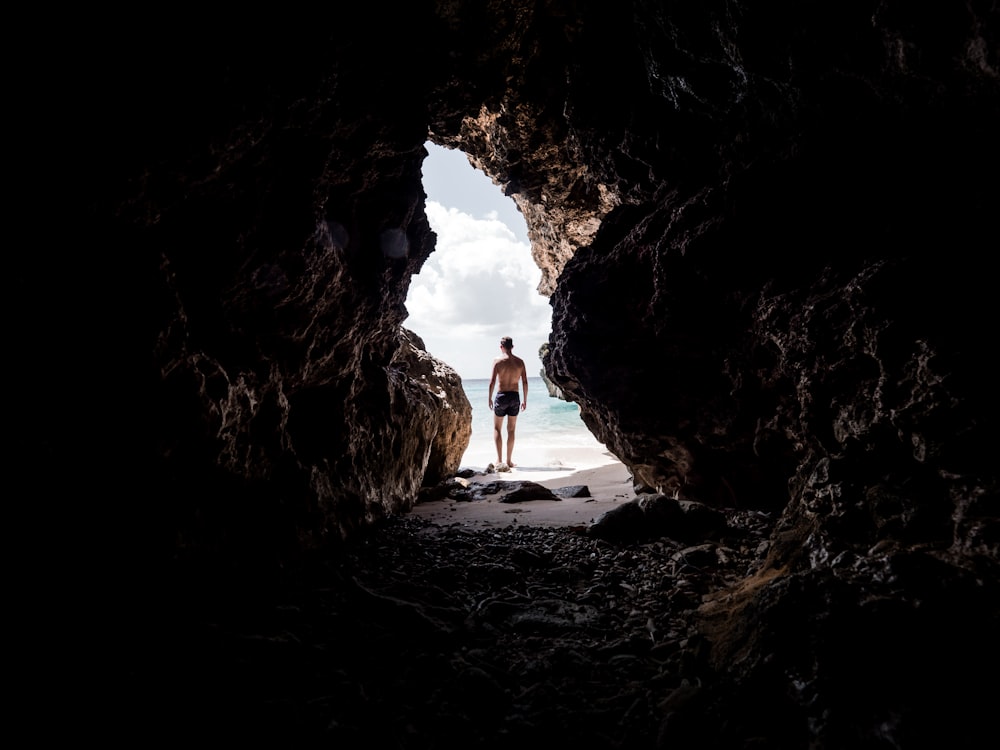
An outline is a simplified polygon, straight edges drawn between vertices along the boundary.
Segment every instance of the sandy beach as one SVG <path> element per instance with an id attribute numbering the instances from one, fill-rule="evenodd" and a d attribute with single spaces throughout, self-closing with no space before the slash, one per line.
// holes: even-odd
<path id="1" fill-rule="evenodd" d="M 456 524 L 473 528 L 505 527 L 512 524 L 543 526 L 589 526 L 605 512 L 634 498 L 632 479 L 625 465 L 596 440 L 590 445 L 559 446 L 527 440 L 517 442 L 514 457 L 516 466 L 507 472 L 486 473 L 486 468 L 496 459 L 489 446 L 470 446 L 464 457 L 462 467 L 475 473 L 462 481 L 484 484 L 495 482 L 509 483 L 533 482 L 552 490 L 564 487 L 583 485 L 589 489 L 588 495 L 551 500 L 540 499 L 511 503 L 500 502 L 504 491 L 474 501 L 446 499 L 420 503 L 411 511 L 411 515 L 422 517 L 438 525 Z"/>

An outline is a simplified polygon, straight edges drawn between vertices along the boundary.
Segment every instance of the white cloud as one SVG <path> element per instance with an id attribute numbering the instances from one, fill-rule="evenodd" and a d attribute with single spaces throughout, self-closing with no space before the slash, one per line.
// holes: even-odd
<path id="1" fill-rule="evenodd" d="M 453 207 L 475 218 L 500 220 L 513 231 L 518 241 L 528 243 L 527 230 L 523 216 L 517 208 L 513 200 L 503 194 L 499 187 L 483 173 L 473 168 L 465 154 L 458 150 L 448 149 L 429 142 L 424 145 L 429 155 L 422 164 L 423 185 L 429 199 L 448 207 Z"/>
<path id="2" fill-rule="evenodd" d="M 536 291 L 542 275 L 531 257 L 529 244 L 518 240 L 512 228 L 496 218 L 496 212 L 484 212 L 485 218 L 477 218 L 457 208 L 449 208 L 429 199 L 426 208 L 429 221 L 437 236 L 436 249 L 427 260 L 419 273 L 412 277 L 406 304 L 409 316 L 404 325 L 420 335 L 430 353 L 449 364 L 464 378 L 488 378 L 492 360 L 498 353 L 499 338 L 504 335 L 513 336 L 516 354 L 525 359 L 529 376 L 537 376 L 542 369 L 537 350 L 547 340 L 551 325 L 551 309 L 547 299 Z M 497 189 L 497 200 L 511 201 Z"/>

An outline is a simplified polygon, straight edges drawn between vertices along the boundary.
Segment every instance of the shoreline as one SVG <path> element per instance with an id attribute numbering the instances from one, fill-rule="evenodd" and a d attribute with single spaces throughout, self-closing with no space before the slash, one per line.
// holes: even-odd
<path id="1" fill-rule="evenodd" d="M 529 442 L 515 444 L 515 463 L 520 456 L 524 461 L 506 472 L 484 473 L 491 462 L 490 447 L 465 452 L 460 470 L 473 471 L 473 475 L 462 481 L 484 484 L 495 482 L 533 482 L 552 490 L 568 486 L 585 485 L 589 491 L 589 496 L 546 500 L 540 499 L 511 503 L 500 502 L 501 492 L 478 501 L 459 501 L 449 498 L 418 503 L 407 514 L 425 519 L 437 525 L 456 525 L 469 528 L 492 528 L 521 525 L 556 527 L 588 527 L 606 512 L 635 498 L 631 475 L 626 466 L 595 439 L 592 447 L 545 445 Z"/>

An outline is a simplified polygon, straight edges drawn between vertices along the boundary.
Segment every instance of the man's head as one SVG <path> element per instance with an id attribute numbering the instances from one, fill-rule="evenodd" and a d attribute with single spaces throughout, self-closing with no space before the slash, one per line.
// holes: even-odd
<path id="1" fill-rule="evenodd" d="M 512 338 L 508 336 L 503 336 L 500 341 L 500 345 L 505 351 L 510 352 L 513 347 L 513 343 Z"/>

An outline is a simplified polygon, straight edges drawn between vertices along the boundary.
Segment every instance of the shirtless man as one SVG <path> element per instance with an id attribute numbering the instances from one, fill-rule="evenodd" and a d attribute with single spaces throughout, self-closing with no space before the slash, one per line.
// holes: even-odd
<path id="1" fill-rule="evenodd" d="M 501 355 L 493 361 L 488 394 L 488 403 L 494 414 L 494 437 L 497 453 L 497 464 L 503 464 L 501 427 L 505 416 L 507 420 L 507 436 L 506 463 L 508 467 L 514 467 L 512 456 L 515 439 L 516 420 L 519 412 L 527 409 L 528 379 L 524 360 L 512 354 L 513 343 L 511 337 L 505 335 L 500 341 Z M 519 380 L 523 385 L 523 401 L 519 395 Z M 493 395 L 494 388 L 498 384 L 495 401 Z"/>

